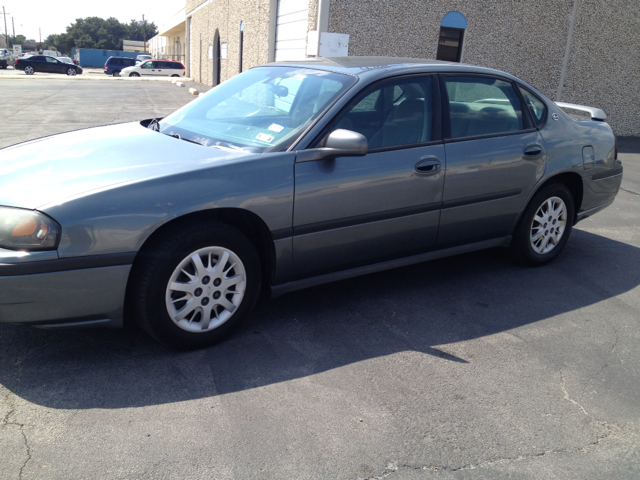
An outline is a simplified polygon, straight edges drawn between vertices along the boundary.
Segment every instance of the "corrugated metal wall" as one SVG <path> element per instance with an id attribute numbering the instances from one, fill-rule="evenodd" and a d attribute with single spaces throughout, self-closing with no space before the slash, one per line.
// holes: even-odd
<path id="1" fill-rule="evenodd" d="M 103 68 L 108 58 L 112 56 L 134 58 L 142 53 L 136 52 L 130 52 L 107 50 L 87 49 L 79 48 L 74 50 L 74 58 L 80 62 L 80 66 L 85 67 Z"/>

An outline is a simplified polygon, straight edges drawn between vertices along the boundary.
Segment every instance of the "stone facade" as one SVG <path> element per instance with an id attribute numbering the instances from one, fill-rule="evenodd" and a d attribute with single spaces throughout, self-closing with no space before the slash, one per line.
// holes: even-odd
<path id="1" fill-rule="evenodd" d="M 495 68 L 511 73 L 530 83 L 552 99 L 557 99 L 574 2 L 579 2 L 561 97 L 562 101 L 600 107 L 607 113 L 610 123 L 618 135 L 640 135 L 640 37 L 640 3 L 636 0 L 536 0 L 309 0 L 309 30 L 317 29 L 319 5 L 329 6 L 329 32 L 349 34 L 349 55 L 375 55 L 426 58 L 435 58 L 436 54 L 441 20 L 449 11 L 458 11 L 466 17 L 468 24 L 464 39 L 463 62 Z M 221 77 L 223 81 L 238 73 L 239 27 L 241 19 L 245 23 L 243 69 L 266 62 L 272 57 L 273 43 L 269 33 L 274 31 L 276 0 L 187 0 L 186 16 L 192 18 L 191 59 L 191 76 L 198 82 L 212 85 L 213 62 L 208 59 L 208 48 L 218 27 L 221 41 L 228 44 L 228 58 L 221 61 Z M 204 36 L 200 52 L 200 33 Z"/>
<path id="2" fill-rule="evenodd" d="M 237 0 L 230 2 L 215 0 L 207 2 L 200 0 L 188 0 L 187 5 L 187 17 L 191 19 L 191 36 L 189 43 L 190 76 L 199 83 L 213 86 L 214 60 L 209 58 L 209 46 L 212 46 L 216 29 L 218 29 L 221 44 L 227 43 L 227 58 L 220 61 L 220 75 L 222 82 L 239 73 L 240 23 L 244 22 L 244 35 L 242 64 L 243 70 L 269 62 L 269 52 L 270 0 Z M 191 3 L 192 11 L 188 10 Z"/>

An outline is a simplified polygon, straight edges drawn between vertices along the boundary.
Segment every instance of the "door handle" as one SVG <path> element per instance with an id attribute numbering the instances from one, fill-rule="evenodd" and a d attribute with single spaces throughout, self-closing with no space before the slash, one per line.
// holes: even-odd
<path id="1" fill-rule="evenodd" d="M 441 167 L 441 162 L 436 158 L 431 157 L 426 159 L 420 160 L 415 166 L 415 170 L 420 173 L 426 173 L 431 174 L 435 173 L 439 171 Z"/>
<path id="2" fill-rule="evenodd" d="M 541 146 L 536 144 L 529 146 L 525 148 L 524 153 L 525 156 L 530 158 L 537 157 L 542 154 L 543 150 Z"/>

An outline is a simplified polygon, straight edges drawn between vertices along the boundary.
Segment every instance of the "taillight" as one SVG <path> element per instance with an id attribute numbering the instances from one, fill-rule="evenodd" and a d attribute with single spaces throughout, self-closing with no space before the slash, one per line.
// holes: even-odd
<path id="1" fill-rule="evenodd" d="M 186 76 L 186 70 L 183 71 L 183 76 Z"/>
<path id="2" fill-rule="evenodd" d="M 615 136 L 615 142 L 614 159 L 617 160 L 618 158 L 618 143 L 617 136 Z"/>

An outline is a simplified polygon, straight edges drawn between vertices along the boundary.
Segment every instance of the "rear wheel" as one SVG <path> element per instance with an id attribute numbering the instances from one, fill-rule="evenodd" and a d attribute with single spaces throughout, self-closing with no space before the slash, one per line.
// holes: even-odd
<path id="1" fill-rule="evenodd" d="M 26 66 L 24 70 L 25 74 L 30 75 L 32 75 L 34 72 L 34 68 L 31 66 Z"/>
<path id="2" fill-rule="evenodd" d="M 140 77 L 140 74 L 136 72 L 131 72 L 129 75 L 129 77 Z"/>
<path id="3" fill-rule="evenodd" d="M 557 183 L 549 185 L 537 193 L 529 203 L 514 233 L 511 248 L 516 257 L 524 263 L 535 266 L 545 264 L 557 257 L 567 242 L 571 232 L 574 218 L 574 202 L 572 194 L 564 184 Z"/>
<path id="4" fill-rule="evenodd" d="M 155 241 L 147 250 L 140 253 L 130 281 L 129 297 L 136 320 L 151 336 L 172 347 L 184 349 L 203 348 L 218 342 L 226 337 L 248 316 L 258 297 L 261 281 L 261 268 L 259 258 L 253 245 L 244 235 L 235 229 L 217 221 L 208 221 L 181 226 L 170 231 Z"/>
<path id="5" fill-rule="evenodd" d="M 113 70 L 112 76 L 115 77 L 120 77 L 120 72 L 119 70 L 115 70 L 114 72 Z"/>

